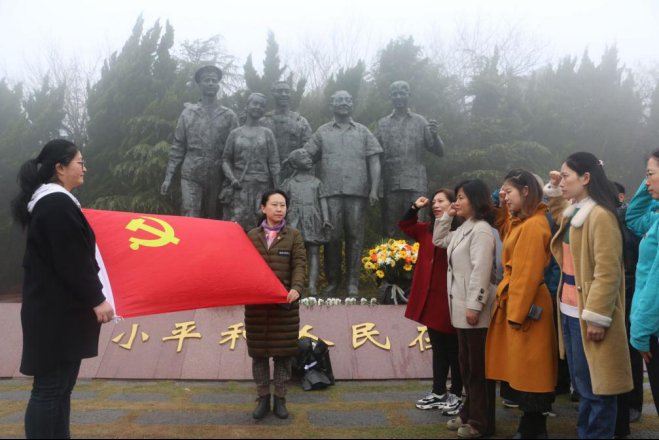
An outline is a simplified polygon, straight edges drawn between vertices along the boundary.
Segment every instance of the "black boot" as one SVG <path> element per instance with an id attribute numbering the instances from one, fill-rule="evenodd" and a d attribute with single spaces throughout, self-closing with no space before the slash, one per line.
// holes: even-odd
<path id="1" fill-rule="evenodd" d="M 286 419 L 289 415 L 288 411 L 286 407 L 286 398 L 274 396 L 273 412 L 275 416 L 281 419 Z"/>
<path id="2" fill-rule="evenodd" d="M 263 419 L 270 411 L 270 407 L 271 395 L 266 395 L 257 399 L 257 406 L 253 414 L 253 418 L 257 420 Z"/>
<path id="3" fill-rule="evenodd" d="M 511 438 L 516 439 L 547 439 L 546 416 L 539 412 L 525 412 L 520 421 L 518 432 Z"/>

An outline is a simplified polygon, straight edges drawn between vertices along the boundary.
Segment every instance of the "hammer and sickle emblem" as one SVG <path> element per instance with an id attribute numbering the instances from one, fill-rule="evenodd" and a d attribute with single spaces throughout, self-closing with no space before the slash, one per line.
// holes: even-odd
<path id="1" fill-rule="evenodd" d="M 180 239 L 175 236 L 175 231 L 168 223 L 156 218 L 143 216 L 142 218 L 131 220 L 126 227 L 127 230 L 134 232 L 141 230 L 150 234 L 157 238 L 149 240 L 132 237 L 130 239 L 130 248 L 133 250 L 138 250 L 140 246 L 149 247 L 162 247 L 170 244 L 178 245 Z M 151 220 L 161 226 L 162 229 L 158 229 L 149 225 L 145 224 L 145 219 Z"/>

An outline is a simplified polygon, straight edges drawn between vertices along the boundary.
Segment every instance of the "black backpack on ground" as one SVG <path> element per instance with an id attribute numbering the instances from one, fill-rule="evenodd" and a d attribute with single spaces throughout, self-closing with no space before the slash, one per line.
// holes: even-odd
<path id="1" fill-rule="evenodd" d="M 330 360 L 329 349 L 326 343 L 321 340 L 316 341 L 310 338 L 306 337 L 298 340 L 298 354 L 294 361 L 294 371 L 301 379 L 302 388 L 306 391 L 322 389 L 335 384 L 335 381 Z"/>

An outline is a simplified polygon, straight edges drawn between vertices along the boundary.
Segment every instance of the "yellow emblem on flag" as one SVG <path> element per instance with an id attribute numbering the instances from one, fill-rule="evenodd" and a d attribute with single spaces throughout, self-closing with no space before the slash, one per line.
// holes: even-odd
<path id="1" fill-rule="evenodd" d="M 126 227 L 126 229 L 133 232 L 144 231 L 158 238 L 147 240 L 149 239 L 141 239 L 133 237 L 130 238 L 130 248 L 133 250 L 138 250 L 140 246 L 147 247 L 162 247 L 170 244 L 178 245 L 180 239 L 176 237 L 174 229 L 166 222 L 156 218 L 144 216 L 140 218 L 131 220 Z M 145 223 L 145 219 L 150 220 L 158 224 L 163 229 L 160 229 L 150 226 Z"/>

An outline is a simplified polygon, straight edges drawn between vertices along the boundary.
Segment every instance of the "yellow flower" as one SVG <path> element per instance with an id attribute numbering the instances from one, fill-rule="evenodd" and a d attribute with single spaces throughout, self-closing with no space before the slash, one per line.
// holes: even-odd
<path id="1" fill-rule="evenodd" d="M 382 270 L 379 270 L 376 272 L 376 276 L 381 279 L 384 278 L 385 274 Z"/>
<path id="2" fill-rule="evenodd" d="M 396 261 L 395 260 L 391 260 L 390 262 L 390 266 L 393 267 L 397 266 L 396 265 Z"/>
<path id="3" fill-rule="evenodd" d="M 414 268 L 413 267 L 411 264 L 408 264 L 404 265 L 403 269 L 406 271 L 410 271 Z"/>

